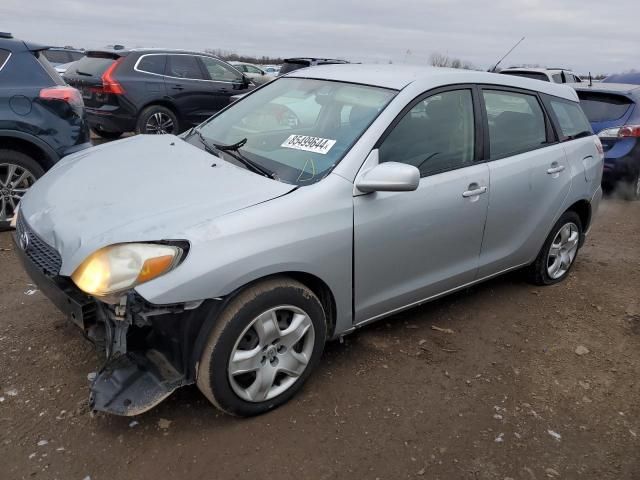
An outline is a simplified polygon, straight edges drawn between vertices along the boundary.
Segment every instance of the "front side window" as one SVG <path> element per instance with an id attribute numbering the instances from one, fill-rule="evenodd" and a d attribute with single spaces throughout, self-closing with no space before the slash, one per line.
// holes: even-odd
<path id="1" fill-rule="evenodd" d="M 457 90 L 437 94 L 420 101 L 405 115 L 384 140 L 379 148 L 379 162 L 400 162 L 416 166 L 424 176 L 471 165 L 474 159 L 475 143 L 475 133 L 473 103 L 471 90 Z"/>
<path id="2" fill-rule="evenodd" d="M 166 59 L 166 55 L 144 55 L 139 61 L 137 68 L 139 71 L 156 74 L 163 75 L 165 71 Z"/>
<path id="3" fill-rule="evenodd" d="M 532 95 L 512 92 L 491 90 L 484 90 L 483 95 L 489 126 L 490 148 L 491 160 L 502 158 L 542 147 L 546 142 L 546 126 L 544 114 L 536 96 Z"/>
<path id="4" fill-rule="evenodd" d="M 188 79 L 204 79 L 196 57 L 189 55 L 168 55 L 167 75 L 172 77 Z"/>
<path id="5" fill-rule="evenodd" d="M 241 80 L 239 72 L 224 63 L 209 57 L 200 57 L 211 80 L 217 81 L 232 82 Z"/>
<path id="6" fill-rule="evenodd" d="M 592 130 L 590 124 L 581 108 L 579 104 L 574 102 L 557 99 L 551 99 L 549 102 L 554 113 L 558 121 L 562 134 L 566 137 L 570 139 L 592 134 Z"/>
<path id="7" fill-rule="evenodd" d="M 331 81 L 296 78 L 282 78 L 272 82 L 231 106 L 199 127 L 200 131 L 208 142 L 220 145 L 241 144 L 237 152 L 275 173 L 279 180 L 296 185 L 312 184 L 324 178 L 340 161 L 362 134 L 396 94 L 396 90 Z M 196 135 L 186 138 L 196 146 L 203 147 Z M 223 159 L 234 162 L 231 153 L 219 152 Z"/>

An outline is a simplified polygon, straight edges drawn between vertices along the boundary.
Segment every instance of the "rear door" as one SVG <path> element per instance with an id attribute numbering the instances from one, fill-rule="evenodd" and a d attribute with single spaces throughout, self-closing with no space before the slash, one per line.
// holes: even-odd
<path id="1" fill-rule="evenodd" d="M 228 105 L 230 104 L 230 96 L 245 93 L 249 90 L 245 84 L 244 86 L 242 73 L 230 65 L 217 59 L 210 57 L 201 56 L 199 57 L 208 81 L 206 82 L 208 91 L 212 98 L 212 108 L 208 113 L 207 118 Z"/>
<path id="2" fill-rule="evenodd" d="M 556 218 L 570 189 L 572 176 L 563 146 L 557 139 L 538 95 L 534 92 L 492 86 L 483 88 L 481 97 L 485 116 L 486 139 L 489 147 L 485 154 L 488 159 L 491 180 L 488 213 L 480 260 L 479 279 L 531 262 L 535 258 Z"/>
<path id="3" fill-rule="evenodd" d="M 473 87 L 456 87 L 450 90 L 431 92 L 413 102 L 383 136 L 378 145 L 379 162 L 401 162 L 416 166 L 422 172 L 418 190 L 411 192 L 378 192 L 354 197 L 354 288 L 355 322 L 364 322 L 469 283 L 475 280 L 487 210 L 489 177 L 487 164 L 477 162 L 481 151 L 482 136 L 476 126 L 481 124 Z"/>
<path id="4" fill-rule="evenodd" d="M 189 54 L 168 54 L 165 73 L 165 83 L 167 94 L 172 100 L 178 110 L 181 120 L 186 121 L 187 126 L 199 124 L 210 116 L 212 111 L 216 111 L 218 99 L 212 94 L 208 79 L 206 78 L 197 56 Z"/>

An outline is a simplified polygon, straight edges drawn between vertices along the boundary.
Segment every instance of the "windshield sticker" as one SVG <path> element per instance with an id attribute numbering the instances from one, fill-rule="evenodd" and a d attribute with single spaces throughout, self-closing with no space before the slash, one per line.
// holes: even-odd
<path id="1" fill-rule="evenodd" d="M 302 135 L 290 135 L 281 146 L 281 147 L 307 151 L 320 154 L 327 154 L 336 142 L 336 140 L 326 139 L 317 137 Z"/>

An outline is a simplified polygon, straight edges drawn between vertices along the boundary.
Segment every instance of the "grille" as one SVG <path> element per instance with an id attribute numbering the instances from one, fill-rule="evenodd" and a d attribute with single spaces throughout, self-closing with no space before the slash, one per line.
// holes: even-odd
<path id="1" fill-rule="evenodd" d="M 19 212 L 16 227 L 16 231 L 18 242 L 21 248 L 25 249 L 26 256 L 41 270 L 47 275 L 52 277 L 58 275 L 61 267 L 61 258 L 58 252 L 52 247 L 46 243 L 36 235 L 24 220 L 22 215 Z"/>

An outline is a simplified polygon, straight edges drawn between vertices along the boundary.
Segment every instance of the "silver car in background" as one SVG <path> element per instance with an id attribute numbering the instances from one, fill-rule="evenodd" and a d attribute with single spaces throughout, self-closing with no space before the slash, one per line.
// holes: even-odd
<path id="1" fill-rule="evenodd" d="M 16 241 L 22 262 L 37 286 L 91 338 L 106 351 L 107 362 L 91 384 L 91 408 L 130 416 L 151 408 L 181 385 L 196 383 L 209 400 L 225 412 L 243 416 L 259 414 L 287 402 L 319 363 L 325 342 L 392 314 L 511 270 L 525 267 L 534 283 L 547 286 L 567 278 L 601 199 L 602 147 L 588 124 L 572 88 L 513 76 L 434 68 L 362 65 L 327 65 L 296 71 L 254 91 L 182 136 L 135 136 L 72 155 L 56 165 L 24 197 L 17 218 Z"/>

